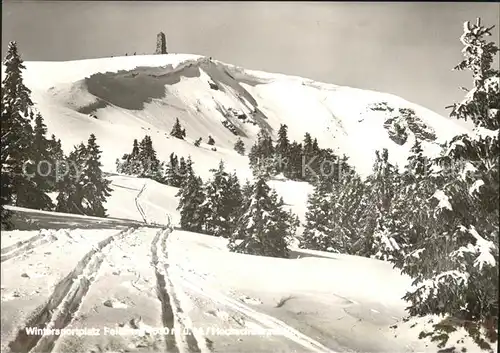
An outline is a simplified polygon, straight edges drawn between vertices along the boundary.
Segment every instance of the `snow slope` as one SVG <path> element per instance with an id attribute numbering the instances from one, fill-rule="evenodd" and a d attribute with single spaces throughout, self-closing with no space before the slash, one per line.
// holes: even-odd
<path id="1" fill-rule="evenodd" d="M 417 333 L 422 324 L 410 329 L 401 322 L 404 306 L 400 298 L 410 284 L 410 279 L 401 275 L 385 262 L 357 257 L 294 249 L 290 260 L 236 254 L 228 252 L 224 239 L 176 230 L 168 226 L 158 228 L 135 225 L 118 227 L 114 229 L 68 229 L 62 223 L 59 229 L 2 232 L 2 238 L 25 240 L 23 245 L 12 241 L 2 247 L 1 306 L 2 323 L 1 336 L 1 352 L 155 352 L 160 351 L 187 352 L 437 352 L 436 346 L 417 339 Z M 66 330 L 59 332 L 32 332 L 37 328 Z M 463 337 L 458 333 L 450 340 L 452 344 Z M 401 329 L 390 329 L 392 324 L 403 325 Z M 468 340 L 463 345 L 474 351 Z M 26 242 L 32 245 L 28 251 L 24 251 Z"/>
<path id="2" fill-rule="evenodd" d="M 24 82 L 32 91 L 32 98 L 43 115 L 50 134 L 54 133 L 62 139 L 63 147 L 67 152 L 94 133 L 103 152 L 102 159 L 106 171 L 112 174 L 114 192 L 107 202 L 111 217 L 145 221 L 144 208 L 148 211 L 149 222 L 163 224 L 168 213 L 174 223 L 178 222 L 176 190 L 151 181 L 116 175 L 115 161 L 125 153 L 129 153 L 134 139 L 142 139 L 146 134 L 150 135 L 159 158 L 166 162 L 172 152 L 184 157 L 191 156 L 194 162 L 194 169 L 205 181 L 210 175 L 209 169 L 216 167 L 222 158 L 230 171 L 236 171 L 241 181 L 252 178 L 247 156 L 238 155 L 233 149 L 236 138 L 241 137 L 249 151 L 260 128 L 266 129 L 275 136 L 280 124 L 288 124 L 290 138 L 302 141 L 304 133 L 308 132 L 318 139 L 320 146 L 333 148 L 340 154 L 346 154 L 359 173 L 366 175 L 371 171 L 376 149 L 389 148 L 389 158 L 401 166 L 405 164 L 407 153 L 417 134 L 423 141 L 423 147 L 430 154 L 438 152 L 437 144 L 465 130 L 452 121 L 393 95 L 317 82 L 303 78 L 244 69 L 196 55 L 171 54 L 166 55 L 132 56 L 61 62 L 25 62 Z M 270 183 L 284 199 L 288 206 L 304 221 L 308 194 L 312 189 L 308 184 L 275 179 Z M 176 117 L 187 130 L 186 141 L 172 138 L 169 134 Z M 206 143 L 209 134 L 216 140 L 216 152 L 204 142 L 197 148 L 193 142 L 201 136 Z M 142 188 L 145 201 L 135 200 Z M 403 129 L 403 137 L 395 133 L 396 125 Z"/>
<path id="3" fill-rule="evenodd" d="M 436 345 L 417 338 L 420 329 L 429 325 L 428 318 L 406 323 L 402 321 L 405 303 L 400 299 L 412 282 L 386 262 L 358 257 L 292 248 L 289 260 L 229 253 L 225 239 L 173 229 L 169 221 L 178 222 L 175 197 L 176 189 L 145 179 L 115 175 L 110 177 L 114 191 L 106 204 L 110 218 L 105 219 L 11 207 L 16 225 L 28 230 L 2 231 L 1 268 L 2 352 L 76 352 L 107 351 L 154 352 L 158 351 L 189 352 L 437 352 Z M 300 200 L 310 188 L 307 184 L 273 180 L 270 185 L 287 196 L 285 203 L 300 215 L 304 205 Z M 24 329 L 35 327 L 67 329 L 65 335 L 26 333 Z M 449 339 L 452 345 L 463 339 L 463 332 L 457 332 Z M 475 346 L 466 338 L 459 346 L 475 352 Z"/>
<path id="4" fill-rule="evenodd" d="M 177 189 L 145 179 L 115 175 L 110 177 L 114 191 L 106 204 L 110 218 L 104 219 L 11 207 L 16 226 L 24 225 L 24 230 L 2 232 L 1 271 L 2 352 L 76 352 L 107 351 L 154 352 L 158 351 L 189 352 L 437 352 L 436 345 L 418 339 L 418 332 L 428 321 L 403 323 L 405 303 L 400 299 L 412 282 L 387 263 L 365 258 L 292 248 L 290 259 L 278 259 L 229 253 L 225 239 L 173 229 L 167 222 L 178 222 L 175 195 Z M 305 210 L 302 198 L 310 188 L 308 184 L 274 180 L 269 183 L 286 196 L 285 201 L 297 214 Z M 65 335 L 26 333 L 24 328 L 43 327 L 66 329 Z M 453 344 L 464 337 L 459 331 L 449 340 Z M 475 348 L 467 339 L 462 345 L 472 352 Z"/>
<path id="5" fill-rule="evenodd" d="M 25 83 L 33 92 L 33 98 L 46 121 L 50 133 L 54 133 L 61 138 L 66 152 L 94 132 L 104 152 L 103 159 L 107 171 L 115 172 L 115 160 L 130 151 L 133 139 L 140 139 L 149 134 L 160 159 L 167 160 L 171 152 L 186 156 L 191 155 L 195 163 L 195 170 L 204 177 L 222 159 L 244 179 L 251 177 L 246 158 L 232 150 L 237 137 L 230 129 L 243 138 L 248 150 L 261 127 L 275 134 L 281 124 L 288 124 L 290 138 L 302 141 L 305 132 L 309 132 L 318 139 L 320 146 L 333 148 L 340 154 L 346 154 L 362 176 L 370 172 L 375 149 L 388 148 L 390 158 L 399 165 L 403 165 L 415 134 L 424 138 L 424 147 L 430 153 L 436 152 L 435 144 L 466 130 L 450 120 L 401 98 L 388 94 L 316 82 L 303 78 L 247 70 L 196 55 L 170 54 L 167 55 L 133 56 L 62 62 L 26 62 Z M 168 136 L 176 117 L 187 130 L 186 142 Z M 396 120 L 406 129 L 407 137 L 402 140 L 391 138 L 390 132 Z M 206 143 L 209 134 L 215 139 L 217 151 L 212 151 L 204 142 L 198 149 L 192 143 L 201 136 Z M 414 109 L 416 121 L 408 123 L 406 118 L 396 118 L 402 114 L 398 109 Z"/>
<path id="6" fill-rule="evenodd" d="M 193 158 L 195 171 L 206 180 L 221 158 L 243 180 L 251 177 L 247 157 L 238 155 L 232 148 L 237 137 L 227 126 L 238 133 L 249 149 L 261 127 L 275 134 L 281 124 L 288 124 L 291 139 L 302 140 L 305 131 L 317 137 L 320 145 L 346 154 L 360 173 L 366 175 L 371 169 L 375 150 L 386 147 L 392 160 L 402 166 L 416 134 L 423 139 L 427 153 L 436 152 L 436 144 L 464 131 L 462 127 L 426 109 L 391 95 L 312 81 L 307 79 L 248 70 L 195 55 L 134 56 L 65 62 L 26 62 L 25 81 L 51 132 L 61 138 L 66 152 L 94 132 L 103 152 L 103 162 L 114 190 L 105 205 L 111 218 L 105 219 L 13 208 L 15 225 L 21 230 L 2 233 L 2 350 L 67 352 L 111 351 L 244 352 L 367 352 L 436 352 L 436 347 L 418 340 L 409 327 L 393 332 L 388 327 L 401 321 L 404 307 L 401 297 L 411 282 L 382 261 L 294 249 L 292 259 L 273 259 L 228 253 L 223 239 L 171 229 L 179 222 L 175 189 L 150 180 L 115 174 L 115 160 L 131 150 L 132 141 L 150 135 L 159 158 L 166 161 L 170 153 Z M 276 179 L 268 183 L 283 196 L 286 205 L 304 221 L 307 197 L 312 188 L 309 184 Z M 77 329 L 98 327 L 101 335 L 27 335 L 20 331 L 24 326 L 43 326 L 50 323 L 50 327 Z M 170 138 L 169 133 L 176 117 L 187 130 L 186 141 Z M 103 330 L 117 327 L 136 330 L 130 335 L 105 334 Z M 192 143 L 201 136 L 205 143 L 209 134 L 215 139 L 217 152 L 203 142 L 198 148 Z M 175 334 L 138 333 L 154 329 L 179 329 Z M 395 134 L 395 123 L 404 128 L 404 135 Z M 209 328 L 232 329 L 231 333 L 210 331 Z"/>

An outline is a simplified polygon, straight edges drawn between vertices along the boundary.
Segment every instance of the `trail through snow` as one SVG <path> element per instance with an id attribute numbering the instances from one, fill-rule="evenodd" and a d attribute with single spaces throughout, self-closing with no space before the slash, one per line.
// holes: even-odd
<path id="1" fill-rule="evenodd" d="M 202 295 L 227 307 L 242 315 L 258 322 L 262 328 L 269 329 L 275 332 L 279 332 L 285 337 L 299 344 L 304 348 L 313 352 L 324 353 L 334 353 L 336 352 L 326 347 L 312 338 L 305 335 L 277 319 L 265 314 L 259 312 L 224 294 L 209 286 L 207 282 L 203 280 L 203 277 L 193 271 L 186 270 L 178 264 L 174 264 L 169 272 L 171 280 L 177 282 L 180 288 L 182 284 L 195 292 Z"/>

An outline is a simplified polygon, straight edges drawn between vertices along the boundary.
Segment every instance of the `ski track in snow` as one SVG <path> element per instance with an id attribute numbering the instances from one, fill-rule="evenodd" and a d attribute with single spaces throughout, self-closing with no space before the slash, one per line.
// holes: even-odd
<path id="1" fill-rule="evenodd" d="M 148 223 L 145 213 L 140 204 L 139 201 L 140 196 L 141 196 L 145 189 L 147 183 L 145 182 L 143 186 L 135 198 L 135 201 L 136 207 L 141 216 L 142 217 L 145 224 L 149 224 Z"/>
<path id="2" fill-rule="evenodd" d="M 59 337 L 58 335 L 28 335 L 25 328 L 37 328 L 41 329 L 45 328 L 62 329 L 69 325 L 72 321 L 74 315 L 78 310 L 97 274 L 106 256 L 105 250 L 111 248 L 113 243 L 122 238 L 130 235 L 134 232 L 136 228 L 130 227 L 106 238 L 100 242 L 80 260 L 72 271 L 61 281 L 56 285 L 51 295 L 48 299 L 45 305 L 33 312 L 25 323 L 24 327 L 19 330 L 15 339 L 8 344 L 12 352 L 26 353 L 29 352 L 51 352 L 55 344 Z"/>
<path id="3" fill-rule="evenodd" d="M 283 336 L 311 351 L 319 353 L 337 353 L 308 336 L 289 326 L 284 322 L 266 314 L 260 312 L 214 289 L 210 288 L 204 279 L 193 271 L 189 271 L 182 268 L 180 264 L 175 264 L 173 268 L 169 272 L 171 280 L 176 280 L 182 281 L 182 285 L 211 300 L 228 307 L 245 317 L 252 319 L 259 323 L 266 328 L 280 331 Z M 165 246 L 165 251 L 168 251 L 168 246 Z"/>
<path id="4" fill-rule="evenodd" d="M 18 242 L 14 244 L 1 249 L 1 262 L 9 260 L 28 253 L 28 251 L 43 245 L 54 242 L 57 238 L 52 231 L 40 230 L 38 234 L 28 239 Z"/>
<path id="5" fill-rule="evenodd" d="M 175 334 L 166 336 L 167 350 L 171 350 L 175 352 L 206 353 L 210 352 L 205 339 L 198 331 L 193 329 L 193 325 L 188 315 L 184 312 L 177 294 L 181 287 L 175 285 L 171 279 L 169 269 L 167 250 L 167 239 L 173 230 L 170 226 L 166 230 L 162 230 L 157 233 L 151 247 L 152 257 L 152 264 L 155 269 L 157 284 L 158 297 L 162 304 L 162 319 L 164 326 L 174 330 Z"/>

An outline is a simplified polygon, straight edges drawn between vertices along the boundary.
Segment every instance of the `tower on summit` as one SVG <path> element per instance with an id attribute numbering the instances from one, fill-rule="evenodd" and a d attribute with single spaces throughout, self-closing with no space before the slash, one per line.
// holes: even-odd
<path id="1" fill-rule="evenodd" d="M 166 37 L 164 33 L 163 32 L 159 32 L 157 36 L 156 50 L 155 54 L 167 54 Z"/>

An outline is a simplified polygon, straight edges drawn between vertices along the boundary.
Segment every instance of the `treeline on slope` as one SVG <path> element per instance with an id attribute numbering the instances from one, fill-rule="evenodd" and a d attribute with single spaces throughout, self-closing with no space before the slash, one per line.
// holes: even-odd
<path id="1" fill-rule="evenodd" d="M 428 336 L 438 341 L 441 348 L 445 347 L 451 332 L 463 327 L 480 347 L 491 351 L 491 342 L 497 342 L 498 329 L 499 191 L 499 144 L 500 108 L 499 71 L 491 67 L 499 48 L 495 44 L 484 40 L 491 28 L 482 27 L 479 22 L 475 25 L 466 24 L 462 39 L 465 58 L 455 69 L 472 71 L 474 85 L 463 101 L 452 106 L 451 117 L 473 121 L 474 135 L 463 134 L 442 145 L 441 154 L 435 158 L 428 158 L 423 153 L 421 142 L 417 139 L 411 149 L 407 164 L 402 171 L 389 163 L 387 149 L 377 153 L 372 174 L 363 182 L 355 173 L 347 174 L 330 190 L 318 184 L 309 199 L 306 226 L 300 245 L 305 248 L 338 252 L 372 257 L 391 261 L 402 273 L 412 277 L 414 286 L 403 298 L 409 302 L 409 316 L 441 315 L 441 320 L 428 332 L 422 332 L 421 337 Z"/>
<path id="2" fill-rule="evenodd" d="M 2 97 L 1 127 L 2 135 L 1 158 L 1 207 L 2 229 L 12 229 L 11 212 L 3 206 L 10 205 L 42 210 L 75 213 L 102 217 L 106 216 L 103 204 L 110 191 L 107 181 L 102 176 L 100 160 L 100 151 L 95 140 L 95 136 L 91 135 L 87 145 L 81 144 L 68 156 L 64 156 L 61 146 L 61 140 L 52 135 L 50 140 L 47 136 L 47 129 L 41 114 L 35 110 L 31 97 L 31 91 L 23 84 L 22 71 L 25 67 L 19 53 L 15 42 L 10 42 L 4 63 L 5 67 L 5 77 L 2 83 Z M 58 193 L 55 204 L 48 193 Z"/>
<path id="3" fill-rule="evenodd" d="M 284 203 L 278 196 L 275 191 L 270 189 L 262 178 L 251 184 L 248 180 L 242 187 L 236 174 L 225 171 L 225 166 L 222 160 L 217 169 L 211 169 L 212 177 L 204 184 L 200 178 L 191 173 L 181 187 L 178 194 L 180 198 L 178 209 L 180 210 L 181 218 L 180 224 L 182 229 L 195 232 L 202 232 L 222 237 L 229 238 L 229 249 L 234 252 L 277 257 L 288 257 L 288 244 L 298 225 L 298 218 L 290 212 L 283 209 Z"/>
<path id="4" fill-rule="evenodd" d="M 150 136 L 145 136 L 141 142 L 134 140 L 132 152 L 123 156 L 121 160 L 117 160 L 117 172 L 126 174 L 150 178 L 166 185 L 180 188 L 176 197 L 179 197 L 180 225 L 183 230 L 213 235 L 228 238 L 230 251 L 260 255 L 280 257 L 288 257 L 288 244 L 298 225 L 297 217 L 283 208 L 285 202 L 267 186 L 263 177 L 253 184 L 247 181 L 242 187 L 236 173 L 227 172 L 222 160 L 216 169 L 211 169 L 212 177 L 205 182 L 193 171 L 193 163 L 189 155 L 187 160 L 172 153 L 168 164 L 158 161 Z"/>
<path id="5" fill-rule="evenodd" d="M 352 168 L 348 164 L 348 159 L 345 155 L 341 157 L 335 155 L 332 149 L 325 149 L 319 147 L 317 139 L 306 133 L 302 144 L 296 141 L 290 142 L 288 135 L 288 125 L 282 124 L 278 132 L 278 138 L 275 144 L 271 136 L 262 129 L 259 133 L 255 143 L 248 154 L 250 166 L 254 177 L 268 179 L 281 174 L 285 177 L 291 180 L 304 181 L 314 184 L 323 184 L 324 187 L 331 188 L 334 183 L 344 174 L 352 172 Z"/>
<path id="6" fill-rule="evenodd" d="M 181 217 L 180 224 L 182 229 L 189 231 L 205 233 L 217 236 L 221 236 L 229 239 L 228 247 L 231 251 L 249 254 L 278 257 L 288 257 L 288 245 L 298 225 L 298 218 L 289 211 L 283 210 L 284 202 L 275 192 L 268 187 L 264 179 L 260 178 L 252 185 L 248 180 L 242 187 L 235 173 L 228 173 L 222 160 L 217 169 L 211 169 L 212 177 L 205 183 L 198 177 L 191 173 L 182 185 L 177 195 L 180 199 L 178 207 Z"/>
<path id="7" fill-rule="evenodd" d="M 149 178 L 163 184 L 175 187 L 180 187 L 183 182 L 192 171 L 192 161 L 190 156 L 186 159 L 182 156 L 179 158 L 175 153 L 171 153 L 168 162 L 162 162 L 157 158 L 157 154 L 152 144 L 151 136 L 146 135 L 140 143 L 134 139 L 131 153 L 123 155 L 121 159 L 116 159 L 116 169 L 118 173 L 136 176 L 138 177 Z"/>
<path id="8" fill-rule="evenodd" d="M 300 223 L 297 216 L 285 210 L 283 199 L 265 183 L 272 177 L 281 173 L 290 179 L 307 181 L 319 185 L 326 189 L 330 190 L 343 173 L 354 173 L 348 165 L 346 157 L 339 158 L 329 149 L 321 149 L 316 141 L 307 132 L 303 144 L 289 141 L 287 134 L 287 125 L 281 125 L 279 132 L 279 137 L 276 143 L 262 129 L 248 156 L 255 179 L 254 184 L 246 183 L 242 188 L 235 174 L 225 173 L 223 161 L 213 172 L 213 177 L 205 185 L 200 178 L 192 175 L 181 184 L 179 208 L 181 215 L 181 228 L 188 231 L 208 233 L 229 238 L 228 246 L 231 251 L 261 256 L 288 257 L 288 245 L 293 238 Z M 240 154 L 244 156 L 245 150 L 242 140 L 238 139 L 233 148 Z M 303 169 L 303 163 L 307 163 L 307 167 Z M 329 169 L 323 165 L 328 164 Z"/>

